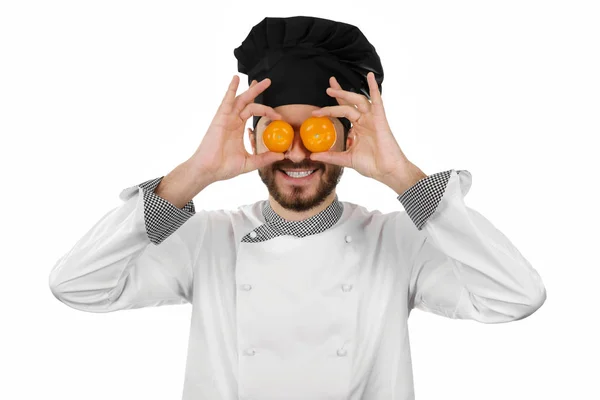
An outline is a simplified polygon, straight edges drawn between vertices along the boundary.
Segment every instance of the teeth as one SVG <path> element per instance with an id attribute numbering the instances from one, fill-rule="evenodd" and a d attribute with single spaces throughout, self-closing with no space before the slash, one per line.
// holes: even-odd
<path id="1" fill-rule="evenodd" d="M 297 172 L 290 172 L 284 171 L 287 175 L 294 178 L 298 178 L 305 177 L 313 173 L 315 171 Z"/>

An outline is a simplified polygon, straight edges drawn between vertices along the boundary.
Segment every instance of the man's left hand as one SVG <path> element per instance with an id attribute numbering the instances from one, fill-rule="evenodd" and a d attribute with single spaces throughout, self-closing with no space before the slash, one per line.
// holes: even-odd
<path id="1" fill-rule="evenodd" d="M 385 184 L 400 194 L 420 180 L 428 176 L 408 160 L 395 139 L 387 120 L 380 92 L 373 73 L 369 72 L 367 76 L 371 101 L 364 95 L 343 90 L 334 77 L 329 78 L 331 87 L 327 89 L 327 94 L 335 98 L 340 106 L 328 106 L 312 112 L 313 116 L 345 117 L 353 124 L 348 136 L 352 142 L 346 151 L 329 151 L 310 154 L 311 160 L 352 168 L 364 176 L 372 178 Z"/>

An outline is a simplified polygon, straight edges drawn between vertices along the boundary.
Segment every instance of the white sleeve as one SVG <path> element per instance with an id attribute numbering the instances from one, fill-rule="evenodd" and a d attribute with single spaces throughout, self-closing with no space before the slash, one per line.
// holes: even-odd
<path id="1" fill-rule="evenodd" d="M 193 266 L 200 248 L 205 226 L 202 222 L 207 216 L 207 212 L 201 212 L 194 216 L 196 210 L 188 203 L 184 209 L 180 209 L 154 194 L 154 189 L 162 178 L 158 178 L 123 190 L 120 195 L 123 204 L 107 213 L 75 244 L 73 248 L 57 261 L 50 274 L 49 283 L 52 292 L 57 299 L 74 309 L 91 312 L 110 312 L 119 310 L 189 303 L 193 300 Z"/>
<path id="2" fill-rule="evenodd" d="M 412 212 L 413 217 L 426 214 L 426 218 L 413 218 L 414 225 L 410 227 L 414 241 L 410 263 L 411 269 L 409 292 L 409 310 L 414 307 L 446 317 L 458 319 L 470 319 L 485 323 L 500 323 L 523 319 L 538 310 L 546 300 L 546 290 L 538 273 L 503 233 L 478 212 L 465 205 L 464 198 L 471 186 L 472 180 L 471 174 L 465 170 L 451 170 L 449 174 L 437 176 L 439 182 L 423 179 L 411 189 L 413 197 L 420 193 L 425 197 L 432 194 L 441 187 L 443 196 L 433 213 Z M 446 175 L 447 186 L 440 183 Z M 410 204 L 420 204 L 414 197 Z"/>

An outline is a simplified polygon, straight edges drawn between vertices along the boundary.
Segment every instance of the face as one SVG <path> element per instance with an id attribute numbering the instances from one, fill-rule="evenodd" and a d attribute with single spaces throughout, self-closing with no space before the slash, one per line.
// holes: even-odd
<path id="1" fill-rule="evenodd" d="M 304 121 L 312 116 L 311 112 L 319 107 L 309 105 L 293 104 L 273 108 L 294 128 L 295 134 L 291 148 L 285 154 L 285 159 L 267 166 L 258 170 L 259 176 L 268 189 L 269 193 L 283 208 L 299 212 L 309 210 L 319 205 L 333 194 L 343 172 L 343 167 L 312 161 L 309 157 L 311 152 L 305 148 L 300 138 L 300 126 Z M 262 135 L 270 120 L 266 117 L 261 117 L 256 127 L 256 132 L 250 134 L 250 140 L 255 155 L 268 151 L 262 140 Z M 344 141 L 344 131 L 343 126 L 338 118 L 330 118 L 335 126 L 337 139 L 330 151 L 344 151 L 347 145 Z M 314 171 L 311 175 L 301 178 L 291 177 L 281 170 L 294 171 Z"/>

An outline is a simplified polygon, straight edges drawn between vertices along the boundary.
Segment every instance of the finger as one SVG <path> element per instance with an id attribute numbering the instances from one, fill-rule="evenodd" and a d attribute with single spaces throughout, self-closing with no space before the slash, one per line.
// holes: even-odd
<path id="1" fill-rule="evenodd" d="M 329 82 L 330 82 L 330 86 L 334 89 L 343 90 L 337 81 L 334 76 L 331 76 Z M 343 105 L 352 105 L 346 101 L 345 100 L 340 98 L 336 98 L 338 104 Z"/>
<path id="2" fill-rule="evenodd" d="M 234 104 L 239 82 L 239 77 L 236 75 L 234 75 L 231 81 L 224 97 L 221 104 L 220 108 L 223 108 L 224 111 L 228 113 L 232 110 Z"/>
<path id="3" fill-rule="evenodd" d="M 246 171 L 243 172 L 249 172 L 266 166 L 278 161 L 282 161 L 285 157 L 284 153 L 268 151 L 255 155 L 249 155 L 246 166 Z"/>
<path id="4" fill-rule="evenodd" d="M 373 72 L 369 72 L 367 75 L 367 79 L 370 91 L 371 102 L 373 105 L 382 106 L 383 104 L 380 91 L 376 80 Z"/>
<path id="5" fill-rule="evenodd" d="M 254 87 L 257 83 L 257 80 L 252 80 L 251 85 L 248 87 L 250 88 Z M 255 98 L 254 98 L 250 101 L 253 102 L 255 101 Z"/>
<path id="6" fill-rule="evenodd" d="M 266 78 L 261 81 L 237 97 L 235 101 L 234 109 L 237 114 L 249 104 L 254 102 L 254 100 L 259 94 L 270 86 L 271 82 L 270 78 Z"/>
<path id="7" fill-rule="evenodd" d="M 335 88 L 336 89 L 342 89 L 342 88 L 339 84 L 334 76 L 331 76 L 330 79 L 330 83 L 331 87 Z"/>
<path id="8" fill-rule="evenodd" d="M 239 115 L 244 122 L 252 116 L 261 116 L 266 117 L 272 120 L 279 120 L 284 118 L 272 108 L 268 106 L 260 104 L 254 103 L 250 103 L 241 111 Z"/>
<path id="9" fill-rule="evenodd" d="M 338 99 L 344 99 L 345 103 L 352 106 L 356 105 L 356 106 L 361 113 L 368 113 L 370 110 L 370 105 L 369 100 L 363 95 L 357 93 L 346 91 L 340 89 L 328 88 L 327 90 L 327 94 Z"/>
<path id="10" fill-rule="evenodd" d="M 314 161 L 316 161 L 346 167 L 351 167 L 351 156 L 349 151 L 337 152 L 339 151 L 328 151 L 326 152 L 311 153 L 309 158 Z"/>
<path id="11" fill-rule="evenodd" d="M 355 107 L 347 105 L 342 105 L 340 106 L 330 106 L 315 110 L 311 113 L 315 116 L 327 116 L 339 118 L 344 117 L 354 123 L 359 119 L 362 114 Z"/>

